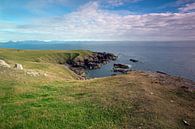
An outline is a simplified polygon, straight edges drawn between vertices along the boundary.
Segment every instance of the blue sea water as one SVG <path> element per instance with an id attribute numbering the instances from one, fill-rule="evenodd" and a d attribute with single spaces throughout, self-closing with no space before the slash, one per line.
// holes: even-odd
<path id="1" fill-rule="evenodd" d="M 108 76 L 113 74 L 112 67 L 114 63 L 121 63 L 131 65 L 133 70 L 154 71 L 162 71 L 167 73 L 171 75 L 179 76 L 193 80 L 195 80 L 195 41 L 165 42 L 153 42 L 155 41 L 149 42 L 150 41 L 145 42 L 121 41 L 113 42 L 103 41 L 99 42 L 95 41 L 81 42 L 64 42 L 54 41 L 50 42 L 32 41 L 23 41 L 21 42 L 14 42 L 0 43 L 0 48 L 5 48 L 28 49 L 37 49 L 42 50 L 46 49 L 63 50 L 74 50 L 79 49 L 96 51 L 105 52 L 110 52 L 116 54 L 119 58 L 114 62 L 110 62 L 109 64 L 105 65 L 100 69 L 87 71 L 87 75 L 90 77 L 99 77 Z M 130 57 L 131 58 L 139 60 L 138 64 L 129 61 Z"/>

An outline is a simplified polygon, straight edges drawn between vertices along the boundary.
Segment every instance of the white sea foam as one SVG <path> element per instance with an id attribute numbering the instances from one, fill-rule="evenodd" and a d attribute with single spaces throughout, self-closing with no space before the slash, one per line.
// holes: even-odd
<path id="1" fill-rule="evenodd" d="M 132 67 L 132 65 L 128 64 L 127 64 L 130 70 Z"/>

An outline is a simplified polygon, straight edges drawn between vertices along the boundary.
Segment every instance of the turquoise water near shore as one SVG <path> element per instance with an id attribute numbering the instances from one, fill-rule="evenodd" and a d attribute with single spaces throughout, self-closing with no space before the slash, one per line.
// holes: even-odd
<path id="1" fill-rule="evenodd" d="M 105 41 L 101 41 L 74 42 L 64 42 L 54 41 L 50 42 L 34 41 L 22 41 L 18 42 L 14 42 L 0 43 L 0 48 L 7 48 L 26 49 L 45 50 L 49 49 L 60 50 L 72 50 L 79 49 L 96 51 L 105 52 L 110 52 L 116 54 L 119 58 L 115 61 L 103 66 L 101 69 L 87 71 L 87 75 L 90 77 L 101 77 L 108 76 L 113 74 L 112 67 L 114 63 L 121 63 L 131 65 L 133 70 L 154 71 L 162 71 L 167 73 L 171 75 L 179 76 L 190 79 L 195 81 L 195 41 L 165 42 L 153 42 L 155 41 L 149 42 L 150 41 L 144 42 L 123 41 L 111 42 Z M 139 60 L 138 64 L 129 61 L 130 58 Z"/>

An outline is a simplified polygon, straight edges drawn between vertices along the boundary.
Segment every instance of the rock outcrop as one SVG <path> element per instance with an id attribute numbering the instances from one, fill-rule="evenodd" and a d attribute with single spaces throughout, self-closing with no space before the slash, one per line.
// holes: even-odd
<path id="1" fill-rule="evenodd" d="M 114 64 L 114 68 L 129 69 L 129 66 L 124 64 Z"/>
<path id="2" fill-rule="evenodd" d="M 15 64 L 14 68 L 19 70 L 23 70 L 23 66 L 20 64 Z"/>
<path id="3" fill-rule="evenodd" d="M 156 71 L 156 73 L 168 75 L 167 73 L 160 71 Z"/>
<path id="4" fill-rule="evenodd" d="M 118 59 L 116 58 L 118 57 L 111 53 L 99 52 L 95 52 L 91 55 L 89 55 L 82 58 L 76 57 L 75 59 L 71 59 L 67 61 L 67 63 L 70 67 L 70 69 L 74 71 L 76 73 L 80 75 L 83 75 L 84 77 L 85 70 L 89 70 L 96 69 L 100 68 L 102 65 L 108 63 L 110 61 Z"/>
<path id="5" fill-rule="evenodd" d="M 113 68 L 114 73 L 115 72 L 119 72 L 125 74 L 129 72 L 127 71 L 131 71 L 129 69 L 117 68 Z"/>
<path id="6" fill-rule="evenodd" d="M 130 67 L 128 65 L 122 64 L 114 64 L 113 67 L 113 72 L 128 73 L 126 72 L 130 71 Z"/>
<path id="7" fill-rule="evenodd" d="M 0 66 L 10 68 L 10 65 L 5 62 L 4 60 L 0 60 Z"/>
<path id="8" fill-rule="evenodd" d="M 139 60 L 133 59 L 128 60 L 134 63 L 140 62 L 138 61 Z"/>
<path id="9" fill-rule="evenodd" d="M 26 74 L 31 76 L 36 77 L 40 76 L 40 73 L 36 71 L 30 70 L 29 69 L 26 73 Z"/>

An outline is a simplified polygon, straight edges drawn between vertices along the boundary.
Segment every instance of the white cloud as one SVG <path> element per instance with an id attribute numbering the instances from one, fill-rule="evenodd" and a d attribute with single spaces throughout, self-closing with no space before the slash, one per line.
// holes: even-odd
<path id="1" fill-rule="evenodd" d="M 133 3 L 138 2 L 143 0 L 107 0 L 107 3 L 113 6 L 120 6 L 125 4 L 126 3 Z"/>
<path id="2" fill-rule="evenodd" d="M 178 9 L 182 12 L 186 12 L 195 11 L 195 3 L 190 3 L 192 4 L 188 4 L 183 7 L 182 7 Z"/>
<path id="3" fill-rule="evenodd" d="M 109 0 L 107 1 L 109 5 L 110 4 L 113 6 L 119 6 L 124 4 L 124 1 L 122 0 Z"/>
<path id="4" fill-rule="evenodd" d="M 187 13 L 155 13 L 139 15 L 121 15 L 105 10 L 100 9 L 98 2 L 90 2 L 83 6 L 76 11 L 66 15 L 62 17 L 56 17 L 44 19 L 36 19 L 30 23 L 25 25 L 9 25 L 3 29 L 7 31 L 11 31 L 15 34 L 9 33 L 9 35 L 5 34 L 9 39 L 18 40 L 22 39 L 25 40 L 29 40 L 33 39 L 40 40 L 195 40 L 195 12 Z"/>

